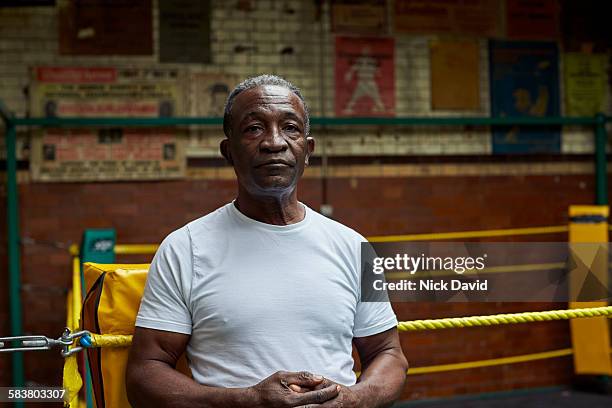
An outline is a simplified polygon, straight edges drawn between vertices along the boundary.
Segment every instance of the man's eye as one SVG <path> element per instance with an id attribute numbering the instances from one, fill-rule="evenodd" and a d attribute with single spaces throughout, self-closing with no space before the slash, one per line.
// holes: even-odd
<path id="1" fill-rule="evenodd" d="M 286 125 L 284 129 L 290 132 L 295 132 L 299 131 L 299 128 L 297 126 L 293 125 Z"/>
<path id="2" fill-rule="evenodd" d="M 244 130 L 249 133 L 253 133 L 258 132 L 261 128 L 260 126 L 256 125 L 251 125 L 253 126 L 249 126 Z"/>

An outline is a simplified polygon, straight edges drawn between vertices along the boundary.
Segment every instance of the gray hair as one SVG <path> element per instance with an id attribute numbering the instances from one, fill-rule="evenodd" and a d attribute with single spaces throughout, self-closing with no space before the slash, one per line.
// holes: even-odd
<path id="1" fill-rule="evenodd" d="M 223 128 L 225 135 L 229 138 L 231 131 L 231 113 L 235 98 L 242 92 L 256 87 L 269 85 L 282 87 L 287 89 L 294 93 L 302 102 L 305 110 L 305 135 L 308 136 L 310 132 L 309 110 L 305 100 L 299 88 L 290 82 L 276 75 L 266 74 L 248 78 L 236 86 L 229 95 L 225 106 L 223 120 Z"/>

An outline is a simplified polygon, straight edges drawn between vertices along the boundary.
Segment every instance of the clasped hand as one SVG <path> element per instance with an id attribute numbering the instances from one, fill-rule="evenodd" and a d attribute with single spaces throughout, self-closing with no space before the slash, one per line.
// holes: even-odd
<path id="1" fill-rule="evenodd" d="M 338 384 L 321 376 L 306 372 L 289 372 L 279 371 L 252 387 L 256 406 L 260 407 L 281 408 L 291 408 L 295 407 L 306 408 L 314 407 L 325 408 L 348 408 L 359 407 L 359 402 L 356 394 L 351 388 Z"/>

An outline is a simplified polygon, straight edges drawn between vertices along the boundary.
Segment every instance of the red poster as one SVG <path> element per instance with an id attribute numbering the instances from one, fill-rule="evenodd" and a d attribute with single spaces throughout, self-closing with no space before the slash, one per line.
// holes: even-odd
<path id="1" fill-rule="evenodd" d="M 556 39 L 559 35 L 559 6 L 557 0 L 508 0 L 506 4 L 507 12 L 507 34 L 509 38 L 518 39 Z"/>
<path id="2" fill-rule="evenodd" d="M 394 40 L 389 38 L 370 38 L 336 37 L 335 84 L 335 110 L 336 116 L 393 116 L 395 112 L 394 45 Z"/>

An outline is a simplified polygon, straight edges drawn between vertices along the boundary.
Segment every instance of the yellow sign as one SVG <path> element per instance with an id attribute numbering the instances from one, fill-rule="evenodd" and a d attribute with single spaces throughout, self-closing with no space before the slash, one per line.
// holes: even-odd
<path id="1" fill-rule="evenodd" d="M 566 113 L 569 116 L 592 116 L 599 112 L 602 112 L 605 108 L 607 84 L 607 56 L 605 55 L 574 53 L 566 53 L 564 57 L 565 61 L 564 67 L 565 75 Z"/>

